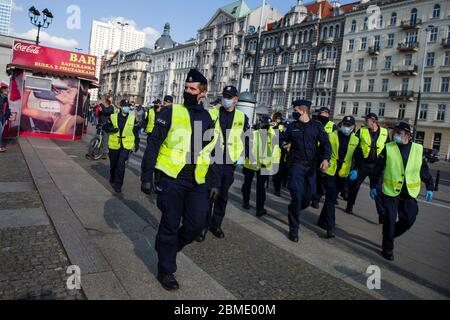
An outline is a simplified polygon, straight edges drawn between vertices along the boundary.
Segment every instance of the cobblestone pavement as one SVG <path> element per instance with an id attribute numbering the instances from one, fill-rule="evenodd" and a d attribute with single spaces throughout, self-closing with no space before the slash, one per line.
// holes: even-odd
<path id="1" fill-rule="evenodd" d="M 373 299 L 373 297 L 343 281 L 324 272 L 287 252 L 273 245 L 266 240 L 250 232 L 229 220 L 225 220 L 224 229 L 228 231 L 226 241 L 215 240 L 209 233 L 207 240 L 202 244 L 194 244 L 186 248 L 183 252 L 195 263 L 239 299 Z M 140 216 L 153 225 L 157 225 L 159 217 L 150 216 L 145 207 L 150 200 L 140 192 L 139 169 L 136 164 L 130 162 L 126 173 L 123 194 L 124 203 L 131 208 Z M 109 161 L 104 161 L 93 162 L 85 159 L 86 145 L 82 143 L 55 142 L 78 163 L 110 191 L 111 187 L 108 182 Z"/>
<path id="2" fill-rule="evenodd" d="M 70 263 L 54 229 L 45 213 L 40 197 L 33 183 L 19 146 L 15 144 L 8 146 L 8 151 L 0 156 L 0 285 L 0 299 L 5 300 L 30 299 L 58 299 L 65 300 L 84 299 L 83 293 L 66 289 L 67 276 L 66 271 Z M 21 188 L 29 188 L 29 190 L 16 192 L 8 192 L 17 190 Z M 32 223 L 27 217 L 36 218 L 38 222 Z M 16 214 L 13 218 L 8 220 L 11 214 Z M 26 215 L 31 210 L 30 216 Z M 9 185 L 12 189 L 8 190 Z"/>

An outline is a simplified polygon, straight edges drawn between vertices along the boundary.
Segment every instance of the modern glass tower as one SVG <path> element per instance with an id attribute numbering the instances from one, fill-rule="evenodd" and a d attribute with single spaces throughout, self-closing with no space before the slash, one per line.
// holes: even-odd
<path id="1" fill-rule="evenodd" d="M 10 30 L 11 13 L 12 9 L 12 0 L 0 0 L 0 34 L 4 34 L 8 35 Z"/>

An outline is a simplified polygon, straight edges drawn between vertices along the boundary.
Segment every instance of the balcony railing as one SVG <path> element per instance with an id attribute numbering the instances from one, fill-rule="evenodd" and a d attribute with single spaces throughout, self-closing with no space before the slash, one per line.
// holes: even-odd
<path id="1" fill-rule="evenodd" d="M 335 68 L 336 66 L 336 59 L 330 58 L 326 59 L 322 59 L 317 61 L 316 67 L 319 68 Z"/>
<path id="2" fill-rule="evenodd" d="M 389 93 L 389 97 L 394 101 L 407 101 L 411 102 L 414 101 L 414 92 L 412 91 L 405 91 L 401 90 L 403 91 L 390 91 Z"/>
<path id="3" fill-rule="evenodd" d="M 396 76 L 417 76 L 418 74 L 418 66 L 416 65 L 412 65 L 410 66 L 394 66 L 392 70 L 392 73 Z"/>
<path id="4" fill-rule="evenodd" d="M 379 55 L 380 53 L 380 47 L 378 46 L 372 46 L 368 48 L 368 53 L 371 55 Z"/>
<path id="5" fill-rule="evenodd" d="M 450 38 L 445 38 L 447 39 L 442 39 L 441 45 L 445 48 L 450 48 Z"/>
<path id="6" fill-rule="evenodd" d="M 333 83 L 331 82 L 316 82 L 314 85 L 314 89 L 332 89 L 333 87 Z"/>
<path id="7" fill-rule="evenodd" d="M 323 39 L 322 42 L 324 44 L 332 44 L 335 40 L 335 38 L 333 37 L 327 37 Z"/>
<path id="8" fill-rule="evenodd" d="M 420 28 L 422 24 L 422 20 L 421 19 L 417 19 L 413 20 L 409 19 L 410 20 L 406 20 L 402 21 L 400 26 L 405 30 L 415 29 L 419 29 Z"/>
<path id="9" fill-rule="evenodd" d="M 419 43 L 417 42 L 406 42 L 404 43 L 399 43 L 398 46 L 398 50 L 402 52 L 417 52 L 419 49 Z"/>

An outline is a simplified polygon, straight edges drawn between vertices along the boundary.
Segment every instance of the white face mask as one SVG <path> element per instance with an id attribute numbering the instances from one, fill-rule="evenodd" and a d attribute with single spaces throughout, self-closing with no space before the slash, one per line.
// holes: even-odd
<path id="1" fill-rule="evenodd" d="M 234 101 L 235 100 L 231 99 L 222 98 L 221 102 L 222 106 L 226 109 L 229 109 L 233 107 L 234 105 Z"/>

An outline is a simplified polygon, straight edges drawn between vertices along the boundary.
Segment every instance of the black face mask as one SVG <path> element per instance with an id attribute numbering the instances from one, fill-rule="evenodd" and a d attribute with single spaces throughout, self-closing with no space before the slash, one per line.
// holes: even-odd
<path id="1" fill-rule="evenodd" d="M 325 125 L 326 124 L 329 122 L 329 117 L 322 116 L 318 116 L 318 120 L 323 124 Z"/>
<path id="2" fill-rule="evenodd" d="M 193 95 L 185 91 L 183 95 L 184 101 L 184 105 L 189 108 L 189 107 L 193 107 L 197 105 L 198 103 L 198 95 Z"/>

